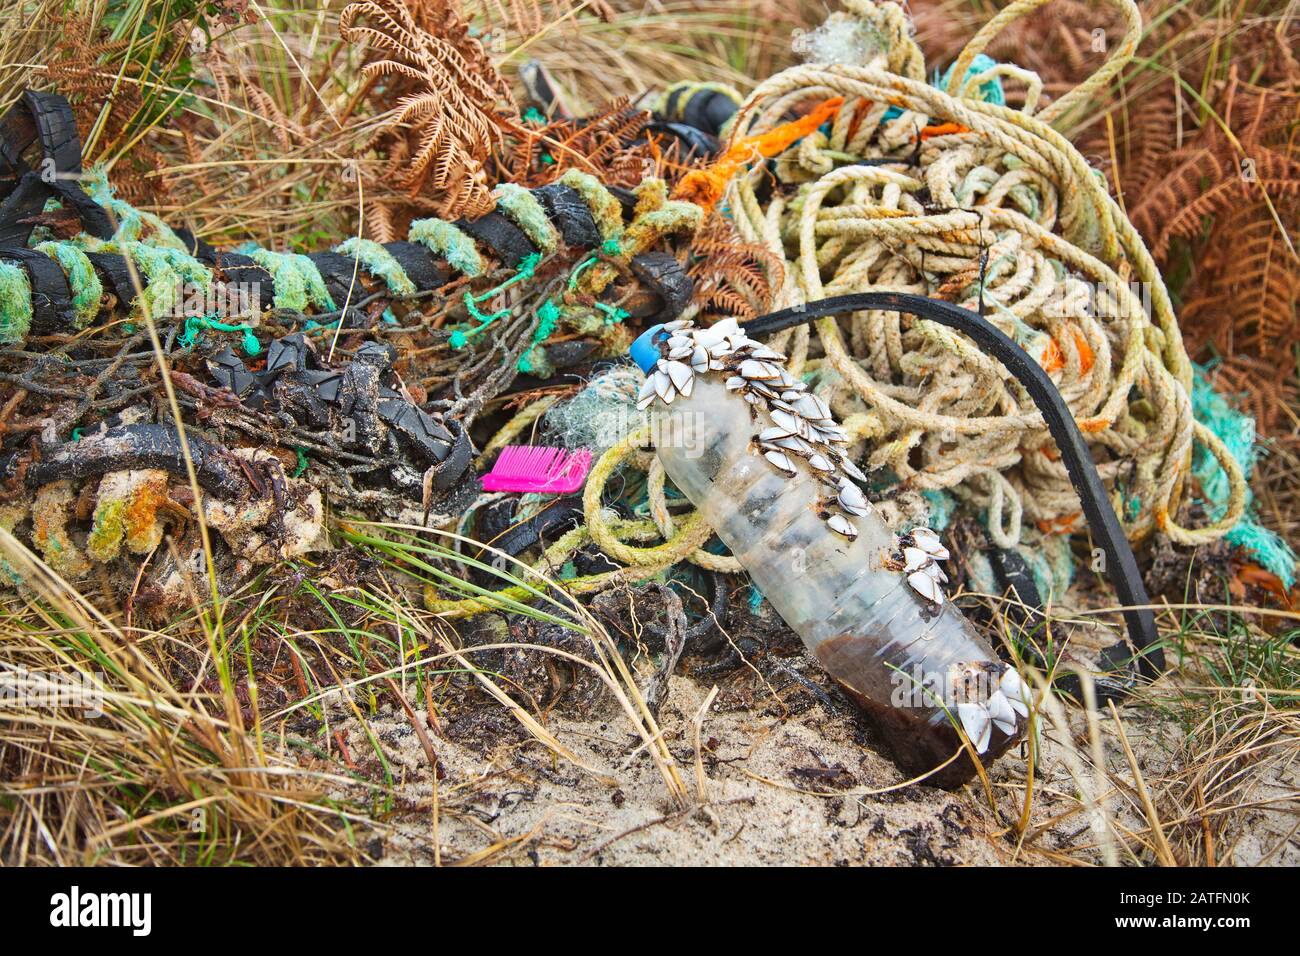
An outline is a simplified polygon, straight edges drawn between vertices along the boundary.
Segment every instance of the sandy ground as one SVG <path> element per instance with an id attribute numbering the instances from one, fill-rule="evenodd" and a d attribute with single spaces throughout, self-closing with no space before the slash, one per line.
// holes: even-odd
<path id="1" fill-rule="evenodd" d="M 835 688 L 779 620 L 750 631 L 764 643 L 764 673 L 745 665 L 703 677 L 699 660 L 683 659 L 669 685 L 657 718 L 692 804 L 683 809 L 672 802 L 664 779 L 608 692 L 539 652 L 512 651 L 493 665 L 509 674 L 502 682 L 587 769 L 554 754 L 464 674 L 442 700 L 436 727 L 412 689 L 407 698 L 441 768 L 436 793 L 425 748 L 408 712 L 384 696 L 364 728 L 349 705 L 331 707 L 331 734 L 340 734 L 355 774 L 377 786 L 335 796 L 370 806 L 380 824 L 364 837 L 366 853 L 381 865 L 472 863 L 516 865 L 939 865 L 1148 864 L 1155 858 L 1140 848 L 1149 827 L 1110 714 L 1097 715 L 1095 748 L 1084 711 L 1071 707 L 1045 719 L 1027 829 L 1020 836 L 1029 767 L 1023 752 L 1009 752 L 989 769 L 989 789 L 977 780 L 954 792 L 907 782 L 869 721 Z M 1219 863 L 1299 865 L 1297 761 L 1292 760 L 1241 797 L 1255 806 L 1236 812 L 1215 845 Z M 1179 770 L 1180 731 L 1147 708 L 1129 707 L 1123 713 L 1125 733 L 1150 788 Z M 1169 841 L 1177 850 L 1180 838 L 1199 839 L 1199 820 L 1178 822 L 1179 806 L 1161 804 L 1160 816 L 1174 822 Z M 698 716 L 712 688 L 719 690 L 700 723 Z M 1128 850 L 1113 834 L 1137 834 Z M 490 640 L 510 640 L 499 622 Z M 654 655 L 644 656 L 640 676 L 647 676 Z M 1104 800 L 1109 829 L 1094 806 Z M 1110 775 L 1094 770 L 1098 758 Z"/>
<path id="2" fill-rule="evenodd" d="M 716 703 L 703 720 L 697 761 L 694 720 L 711 686 L 680 676 L 673 679 L 659 718 L 695 805 L 683 810 L 672 805 L 663 779 L 614 708 L 586 719 L 552 714 L 545 725 L 595 772 L 587 772 L 554 755 L 524 732 L 502 708 L 485 701 L 474 717 L 464 717 L 429 735 L 441 766 L 436 813 L 427 757 L 405 711 L 390 707 L 367 721 L 395 775 L 397 798 L 383 825 L 368 838 L 367 851 L 380 864 L 487 863 L 523 865 L 1038 865 L 1064 862 L 1103 863 L 1095 815 L 1082 808 L 1062 748 L 1049 730 L 1036 782 L 1029 838 L 1020 844 L 1013 825 L 1024 807 L 1026 762 L 1010 753 L 991 769 L 992 796 L 978 783 L 953 793 L 922 785 L 906 785 L 865 720 L 850 713 L 828 714 L 820 704 L 798 714 L 756 715 L 753 709 Z M 1287 836 L 1294 812 L 1255 812 L 1231 863 L 1300 864 L 1300 849 Z M 1137 722 L 1126 729 L 1147 775 L 1162 773 L 1165 747 L 1159 727 L 1147 732 Z M 1144 826 L 1135 795 L 1111 792 L 1107 808 L 1119 827 L 1134 831 Z M 359 723 L 343 721 L 343 734 L 353 756 L 374 752 Z M 1104 736 L 1106 764 L 1118 767 L 1125 758 L 1116 738 Z M 1087 742 L 1083 716 L 1070 715 L 1080 740 Z M 1276 785 L 1295 793 L 1295 777 Z M 1119 862 L 1139 862 L 1120 849 Z"/>

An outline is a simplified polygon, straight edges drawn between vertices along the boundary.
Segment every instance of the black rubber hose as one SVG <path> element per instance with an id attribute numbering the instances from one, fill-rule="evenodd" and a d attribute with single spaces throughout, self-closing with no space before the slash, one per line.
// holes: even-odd
<path id="1" fill-rule="evenodd" d="M 885 292 L 868 292 L 828 298 L 800 305 L 753 319 L 743 325 L 748 336 L 766 336 L 819 318 L 866 310 L 898 311 L 931 320 L 969 336 L 983 350 L 997 359 L 1021 382 L 1039 409 L 1058 447 L 1092 532 L 1106 553 L 1109 577 L 1119 597 L 1130 638 L 1137 652 L 1141 675 L 1154 680 L 1165 666 L 1150 602 L 1132 550 L 1112 507 L 1087 445 L 1072 415 L 1047 373 L 1015 342 L 981 315 L 947 302 L 912 294 Z M 1133 657 L 1121 642 L 1105 649 L 1101 656 L 1107 671 L 1131 666 Z M 1099 696 L 1115 697 L 1129 690 L 1132 680 L 1119 683 L 1098 683 Z"/>
<path id="2" fill-rule="evenodd" d="M 157 468 L 181 479 L 187 476 L 183 449 L 178 431 L 174 426 L 162 424 L 138 424 L 124 426 L 62 444 L 28 467 L 24 477 L 27 487 L 34 488 L 63 479 L 79 480 L 128 469 Z M 199 485 L 217 498 L 228 500 L 241 498 L 251 493 L 253 488 L 239 461 L 231 452 L 197 435 L 187 434 L 190 455 Z"/>

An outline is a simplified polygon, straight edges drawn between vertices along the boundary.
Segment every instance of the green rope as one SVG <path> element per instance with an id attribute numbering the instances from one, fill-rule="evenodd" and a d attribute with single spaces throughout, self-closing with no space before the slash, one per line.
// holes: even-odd
<path id="1" fill-rule="evenodd" d="M 412 221 L 408 233 L 409 240 L 423 245 L 446 260 L 454 269 L 471 278 L 483 273 L 483 262 L 472 238 L 453 224 L 435 217 Z"/>
<path id="2" fill-rule="evenodd" d="M 605 315 L 605 325 L 611 325 L 616 324 L 628 318 L 631 314 L 621 308 L 613 306 L 609 304 L 598 301 L 594 303 L 595 307 Z"/>
<path id="3" fill-rule="evenodd" d="M 533 346 L 518 358 L 516 367 L 520 372 L 531 373 L 541 364 L 545 357 L 544 350 L 540 347 L 554 332 L 560 318 L 560 309 L 548 298 L 538 310 L 539 324 L 533 335 Z"/>
<path id="4" fill-rule="evenodd" d="M 309 462 L 304 452 L 304 449 L 300 447 L 295 448 L 297 456 L 297 467 L 290 477 L 296 478 L 303 474 L 309 466 Z"/>
<path id="5" fill-rule="evenodd" d="M 18 344 L 26 339 L 33 318 L 30 281 L 24 268 L 10 262 L 0 261 L 0 344 Z"/>
<path id="6" fill-rule="evenodd" d="M 137 209 L 127 202 L 116 198 L 103 166 L 97 166 L 83 173 L 81 183 L 94 201 L 109 210 L 117 221 L 117 227 L 112 241 L 121 242 L 146 241 L 153 245 L 182 252 L 186 251 L 185 243 L 157 216 Z M 147 238 L 145 232 L 146 225 L 149 230 Z"/>
<path id="7" fill-rule="evenodd" d="M 84 329 L 97 317 L 103 295 L 102 283 L 86 254 L 73 243 L 64 241 L 45 241 L 33 247 L 58 262 L 66 277 L 72 296 L 74 311 L 74 329 Z"/>
<path id="8" fill-rule="evenodd" d="M 460 349 L 473 337 L 477 335 L 493 323 L 510 316 L 512 310 L 508 307 L 489 313 L 482 312 L 478 307 L 478 303 L 494 298 L 515 285 L 534 277 L 537 265 L 541 260 L 541 253 L 532 253 L 522 261 L 518 270 L 515 274 L 495 287 L 475 296 L 468 292 L 464 293 L 464 301 L 468 314 L 480 324 L 464 333 L 457 329 L 448 340 L 453 349 Z"/>
<path id="9" fill-rule="evenodd" d="M 337 246 L 334 251 L 340 254 L 356 258 L 369 273 L 384 280 L 389 291 L 396 296 L 408 296 L 416 294 L 418 290 L 396 258 L 381 244 L 372 240 L 357 237 L 353 237 Z"/>
<path id="10" fill-rule="evenodd" d="M 230 333 L 238 332 L 242 334 L 242 347 L 248 356 L 255 356 L 261 353 L 261 345 L 252 328 L 246 324 L 228 324 L 211 317 L 190 316 L 186 318 L 183 330 L 177 341 L 182 348 L 187 350 L 193 347 L 200 332 L 206 330 Z"/>
<path id="11" fill-rule="evenodd" d="M 568 290 L 572 291 L 575 287 L 582 272 L 591 266 L 596 262 L 596 256 L 592 254 L 578 263 L 573 269 L 569 277 L 567 285 Z"/>

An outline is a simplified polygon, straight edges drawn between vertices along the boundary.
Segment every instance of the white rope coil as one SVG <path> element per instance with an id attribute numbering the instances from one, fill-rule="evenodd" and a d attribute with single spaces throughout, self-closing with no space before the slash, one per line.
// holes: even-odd
<path id="1" fill-rule="evenodd" d="M 890 290 L 940 295 L 984 314 L 1048 368 L 1085 434 L 1127 533 L 1136 540 L 1158 528 L 1183 545 L 1203 544 L 1227 532 L 1244 510 L 1246 483 L 1219 439 L 1192 419 L 1192 371 L 1164 283 L 1141 238 L 1108 193 L 1105 180 L 1052 125 L 1120 70 L 1135 50 L 1141 22 L 1132 0 L 1109 0 L 1124 13 L 1125 34 L 1096 75 L 1036 114 L 1041 82 L 1020 67 L 1000 67 L 967 78 L 968 67 L 1000 28 L 1048 1 L 1017 0 L 988 23 L 958 57 L 945 91 L 925 83 L 923 62 L 898 4 L 850 0 L 845 5 L 879 39 L 880 51 L 864 64 L 812 64 L 788 69 L 759 85 L 742 106 L 731 136 L 760 134 L 782 123 L 796 107 L 838 95 L 845 99 L 829 131 L 808 136 L 777 160 L 775 198 L 759 201 L 763 166 L 731 180 L 726 201 L 743 237 L 766 247 L 785 265 L 776 307 L 859 291 Z M 872 415 L 870 466 L 890 469 L 912 489 L 946 489 L 987 513 L 990 536 L 1007 547 L 1030 536 L 1075 531 L 1081 507 L 1047 429 L 1028 396 L 1000 364 L 953 331 L 892 312 L 865 312 L 816 322 L 817 357 L 809 359 L 808 329 L 795 330 L 779 343 L 796 365 L 821 371 L 838 416 Z M 1191 530 L 1174 522 L 1195 438 L 1217 457 L 1229 476 L 1231 495 L 1227 512 L 1211 526 Z M 1026 103 L 1018 110 L 973 98 L 993 74 L 1027 83 Z M 897 158 L 897 165 L 854 165 L 862 159 Z M 907 162 L 925 128 L 917 166 Z"/>

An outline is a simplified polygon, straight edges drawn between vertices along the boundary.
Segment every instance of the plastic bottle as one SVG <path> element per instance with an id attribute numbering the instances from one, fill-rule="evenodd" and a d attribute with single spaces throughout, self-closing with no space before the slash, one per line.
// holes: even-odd
<path id="1" fill-rule="evenodd" d="M 829 418 L 829 410 L 783 369 L 785 357 L 747 338 L 731 319 L 702 330 L 679 321 L 647 330 L 632 346 L 631 356 L 648 376 L 640 407 L 652 407 L 656 447 L 667 474 L 746 569 L 759 590 L 825 668 L 877 723 L 902 767 L 914 776 L 937 770 L 925 782 L 951 788 L 970 778 L 976 770 L 955 727 L 960 724 L 983 762 L 991 761 L 1021 736 L 1027 714 L 1025 688 L 1016 671 L 999 660 L 987 642 L 943 595 L 937 560 L 948 557 L 937 536 L 925 528 L 897 537 L 866 502 L 851 477 L 863 477 L 842 452 L 848 437 Z"/>

